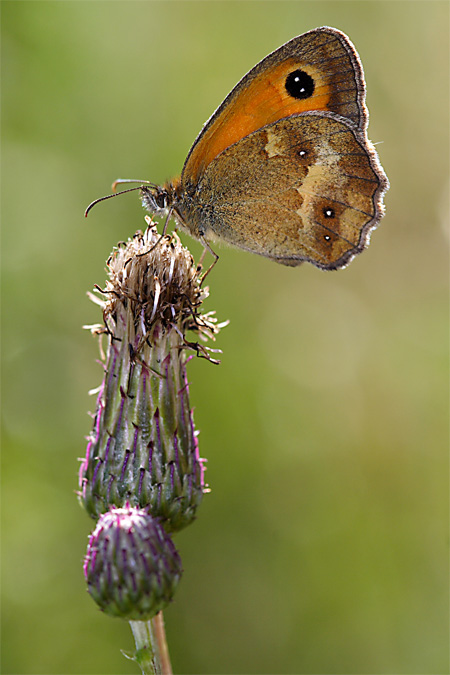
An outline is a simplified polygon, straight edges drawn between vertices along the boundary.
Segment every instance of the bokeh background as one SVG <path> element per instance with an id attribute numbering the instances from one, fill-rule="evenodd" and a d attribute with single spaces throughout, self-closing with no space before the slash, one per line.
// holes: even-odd
<path id="1" fill-rule="evenodd" d="M 211 294 L 207 307 L 232 323 L 217 338 L 224 355 L 219 368 L 197 358 L 190 365 L 191 395 L 211 492 L 204 500 L 196 523 L 175 537 L 186 569 L 174 603 L 164 612 L 175 673 L 448 673 L 448 293 L 447 216 L 449 176 L 449 6 L 447 2 L 51 2 L 2 1 L 2 207 L 3 341 L 3 673 L 138 673 L 119 651 L 134 646 L 128 625 L 101 615 L 85 590 L 81 564 L 92 523 L 76 502 L 78 459 L 83 454 L 94 402 L 86 393 L 101 381 L 97 344 L 81 325 L 100 321 L 100 310 L 87 300 L 86 291 L 105 281 L 104 262 L 114 245 L 145 225 L 137 193 L 104 203 L 85 220 L 82 212 L 91 200 L 108 192 L 117 176 L 163 181 L 180 171 L 189 147 L 205 121 L 240 77 L 265 55 L 295 35 L 321 25 L 337 26 L 349 35 L 361 55 L 367 79 L 370 133 L 391 182 L 386 215 L 368 250 L 344 271 L 325 273 L 310 266 L 292 269 L 225 247 L 209 280 Z M 184 241 L 197 256 L 201 247 L 185 235 Z"/>

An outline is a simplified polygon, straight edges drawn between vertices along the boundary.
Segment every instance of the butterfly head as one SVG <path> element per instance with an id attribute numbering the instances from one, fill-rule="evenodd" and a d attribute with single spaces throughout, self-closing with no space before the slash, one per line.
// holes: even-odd
<path id="1" fill-rule="evenodd" d="M 172 191 L 165 186 L 165 187 L 154 185 L 141 185 L 140 190 L 141 198 L 143 207 L 156 216 L 165 216 L 173 205 L 173 196 Z"/>

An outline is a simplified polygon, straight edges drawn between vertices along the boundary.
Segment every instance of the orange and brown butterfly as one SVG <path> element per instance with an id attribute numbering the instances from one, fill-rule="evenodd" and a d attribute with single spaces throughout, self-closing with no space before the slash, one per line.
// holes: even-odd
<path id="1" fill-rule="evenodd" d="M 151 183 L 140 186 L 143 204 L 152 213 L 174 218 L 177 224 L 210 248 L 208 242 L 220 240 L 286 265 L 295 266 L 305 261 L 327 270 L 343 268 L 368 245 L 371 233 L 384 213 L 383 196 L 388 188 L 388 181 L 372 145 L 367 137 L 368 112 L 365 103 L 365 84 L 362 66 L 357 52 L 347 36 L 335 28 L 321 27 L 294 38 L 266 57 L 244 76 L 204 126 L 189 152 L 180 176 L 160 187 Z"/>

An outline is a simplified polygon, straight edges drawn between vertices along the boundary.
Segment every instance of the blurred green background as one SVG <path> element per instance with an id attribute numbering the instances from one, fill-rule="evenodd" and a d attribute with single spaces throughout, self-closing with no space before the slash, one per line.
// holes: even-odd
<path id="1" fill-rule="evenodd" d="M 215 344 L 224 351 L 220 368 L 196 358 L 190 365 L 191 395 L 211 492 L 204 500 L 197 522 L 175 538 L 186 570 L 175 601 L 164 614 L 175 673 L 448 673 L 448 272 L 447 247 L 449 80 L 449 6 L 447 2 L 10 2 L 2 0 L 3 247 L 3 673 L 138 673 L 118 650 L 133 648 L 128 625 L 101 615 L 85 590 L 81 566 L 91 522 L 76 501 L 78 458 L 83 455 L 94 402 L 86 392 L 100 383 L 97 344 L 81 325 L 100 321 L 100 310 L 86 299 L 86 291 L 105 281 L 104 263 L 113 245 L 145 225 L 136 193 L 105 203 L 83 219 L 83 210 L 91 200 L 106 193 L 117 176 L 163 181 L 179 172 L 197 131 L 241 76 L 265 55 L 295 35 L 321 25 L 337 26 L 351 37 L 364 61 L 371 118 L 369 133 L 391 182 L 385 217 L 368 250 L 344 271 L 325 274 L 309 265 L 293 270 L 243 252 L 223 248 L 209 283 L 212 292 L 207 307 L 231 322 Z M 183 240 L 197 256 L 202 248 L 185 235 Z"/>

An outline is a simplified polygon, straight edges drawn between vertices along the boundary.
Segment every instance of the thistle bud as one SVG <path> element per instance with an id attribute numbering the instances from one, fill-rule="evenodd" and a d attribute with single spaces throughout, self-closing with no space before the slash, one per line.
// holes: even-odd
<path id="1" fill-rule="evenodd" d="M 145 621 L 151 618 L 165 607 L 172 599 L 182 573 L 181 560 L 170 537 L 161 525 L 145 511 L 126 506 L 122 509 L 112 509 L 100 517 L 94 531 L 90 536 L 84 566 L 84 572 L 90 595 L 105 613 L 128 620 Z"/>
<path id="2" fill-rule="evenodd" d="M 200 272 L 188 250 L 182 246 L 177 235 L 160 237 L 155 227 L 149 227 L 144 233 L 138 232 L 132 239 L 116 248 L 107 263 L 109 277 L 105 289 L 101 290 L 104 325 L 91 327 L 92 332 L 107 335 L 108 347 L 104 362 L 105 376 L 99 392 L 92 433 L 89 437 L 86 454 L 80 469 L 80 499 L 90 516 L 95 518 L 109 510 L 110 506 L 123 507 L 128 503 L 133 507 L 147 508 L 151 515 L 159 519 L 168 532 L 179 530 L 192 522 L 205 490 L 203 461 L 199 456 L 197 437 L 189 400 L 189 390 L 186 372 L 187 350 L 194 348 L 196 353 L 216 363 L 205 346 L 187 340 L 186 331 L 194 331 L 200 340 L 213 339 L 219 328 L 212 313 L 200 314 L 200 305 L 209 293 L 201 284 Z"/>

